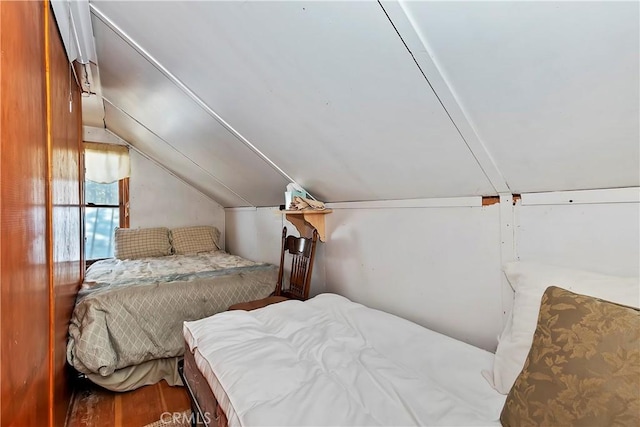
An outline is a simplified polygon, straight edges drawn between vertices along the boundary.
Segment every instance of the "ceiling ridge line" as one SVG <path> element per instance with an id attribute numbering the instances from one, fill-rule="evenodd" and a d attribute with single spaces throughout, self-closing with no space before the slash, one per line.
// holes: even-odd
<path id="1" fill-rule="evenodd" d="M 497 193 L 511 193 L 509 186 L 490 153 L 477 133 L 463 107 L 454 94 L 448 82 L 431 55 L 426 42 L 421 36 L 418 30 L 402 5 L 398 0 L 394 1 L 378 0 L 380 6 L 418 68 L 473 157 L 487 179 Z M 413 53 L 412 46 L 418 46 L 424 48 L 425 54 L 418 56 Z M 428 78 L 425 68 L 431 71 L 429 75 L 433 78 Z"/>
<path id="2" fill-rule="evenodd" d="M 292 183 L 299 184 L 275 163 L 263 153 L 238 131 L 234 128 L 219 115 L 205 102 L 186 85 L 165 67 L 154 57 L 134 40 L 108 17 L 94 4 L 90 4 L 91 11 L 113 31 L 141 55 L 151 64 L 168 78 L 197 104 L 229 132 L 275 170 Z"/>
<path id="3" fill-rule="evenodd" d="M 145 125 L 123 109 L 116 105 L 110 100 L 103 96 L 103 100 L 116 109 L 128 117 L 164 143 L 181 156 L 190 162 L 223 187 L 253 208 L 255 205 L 229 187 L 214 175 L 188 156 L 179 150 L 170 143 L 150 129 Z M 146 158 L 152 161 L 170 174 L 216 203 L 220 204 L 221 203 L 199 189 L 192 184 L 177 175 L 162 163 L 124 139 L 108 129 L 106 130 L 113 134 Z"/>

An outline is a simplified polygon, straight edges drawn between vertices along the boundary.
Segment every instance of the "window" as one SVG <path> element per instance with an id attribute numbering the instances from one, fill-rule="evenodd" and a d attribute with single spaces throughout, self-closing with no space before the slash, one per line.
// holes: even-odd
<path id="1" fill-rule="evenodd" d="M 85 253 L 85 257 L 87 261 L 113 257 L 114 253 L 114 231 L 116 227 L 129 228 L 128 208 L 129 204 L 129 165 L 128 148 L 124 146 L 98 143 L 85 143 Z"/>
<path id="2" fill-rule="evenodd" d="M 115 227 L 128 228 L 129 224 L 128 207 L 128 177 L 116 182 L 105 184 L 87 180 L 85 182 L 85 255 L 87 260 L 92 260 L 113 257 L 114 253 L 114 246 L 113 237 Z"/>

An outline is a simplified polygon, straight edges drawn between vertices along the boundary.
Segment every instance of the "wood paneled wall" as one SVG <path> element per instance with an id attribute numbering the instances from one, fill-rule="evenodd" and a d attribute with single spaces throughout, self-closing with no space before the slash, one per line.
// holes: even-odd
<path id="1" fill-rule="evenodd" d="M 50 98 L 48 116 L 51 187 L 51 217 L 53 270 L 52 321 L 52 335 L 53 415 L 54 425 L 63 426 L 71 397 L 71 389 L 67 380 L 66 347 L 68 326 L 83 270 L 80 262 L 82 258 L 80 231 L 82 221 L 80 207 L 80 180 L 81 114 L 80 93 L 71 69 L 52 13 L 49 13 L 48 76 Z"/>
<path id="2" fill-rule="evenodd" d="M 49 290 L 46 242 L 46 172 L 47 162 L 45 117 L 46 111 L 44 60 L 44 5 L 39 2 L 2 2 L 0 6 L 1 91 L 0 170 L 1 177 L 0 238 L 0 338 L 1 418 L 2 426 L 19 425 L 47 425 L 49 420 L 48 401 L 50 381 L 48 365 L 49 361 Z"/>
<path id="3" fill-rule="evenodd" d="M 80 96 L 73 77 L 69 75 L 69 65 L 47 2 L 0 2 L 0 208 L 0 426 L 63 425 L 70 397 L 69 383 L 65 374 L 64 350 L 70 312 L 82 275 L 81 261 L 80 160 Z M 71 96 L 72 111 L 68 108 Z"/>

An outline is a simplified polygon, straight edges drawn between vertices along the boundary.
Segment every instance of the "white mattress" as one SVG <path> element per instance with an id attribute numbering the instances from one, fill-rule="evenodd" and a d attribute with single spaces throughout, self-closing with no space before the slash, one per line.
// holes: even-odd
<path id="1" fill-rule="evenodd" d="M 185 339 L 195 355 L 197 364 L 207 379 L 216 397 L 227 415 L 230 426 L 274 425 L 291 426 L 350 425 L 499 426 L 499 415 L 506 398 L 490 387 L 480 371 L 492 369 L 493 354 L 426 329 L 401 318 L 354 303 L 338 295 L 322 294 L 306 302 L 288 301 L 249 312 L 239 311 L 224 312 L 208 318 L 183 324 Z"/>

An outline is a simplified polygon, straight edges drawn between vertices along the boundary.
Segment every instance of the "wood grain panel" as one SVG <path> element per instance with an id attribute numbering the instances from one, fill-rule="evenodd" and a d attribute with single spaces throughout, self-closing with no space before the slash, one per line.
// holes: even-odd
<path id="1" fill-rule="evenodd" d="M 48 398 L 50 385 L 48 360 L 49 320 L 49 287 L 47 275 L 45 197 L 46 150 L 44 48 L 44 2 L 2 2 L 0 17 L 2 59 L 0 81 L 1 100 L 0 111 L 0 176 L 0 224 L 1 230 L 0 253 L 0 375 L 2 379 L 1 410 L 1 426 L 49 424 Z"/>
<path id="2" fill-rule="evenodd" d="M 0 2 L 0 62 L 0 177 L 0 226 L 0 350 L 1 426 L 22 425 L 63 425 L 72 393 L 66 376 L 65 353 L 67 327 L 82 274 L 80 189 L 81 161 L 79 153 L 81 120 L 79 91 L 71 75 L 61 40 L 47 2 Z M 73 110 L 68 109 L 71 98 Z"/>
<path id="3" fill-rule="evenodd" d="M 66 363 L 66 347 L 68 326 L 82 274 L 81 261 L 81 234 L 79 146 L 80 134 L 81 110 L 79 90 L 67 59 L 53 15 L 49 12 L 48 63 L 49 118 L 50 182 L 52 241 L 52 274 L 53 278 L 51 323 L 52 345 L 52 395 L 53 421 L 56 426 L 64 425 L 67 409 L 71 400 L 71 389 Z"/>

